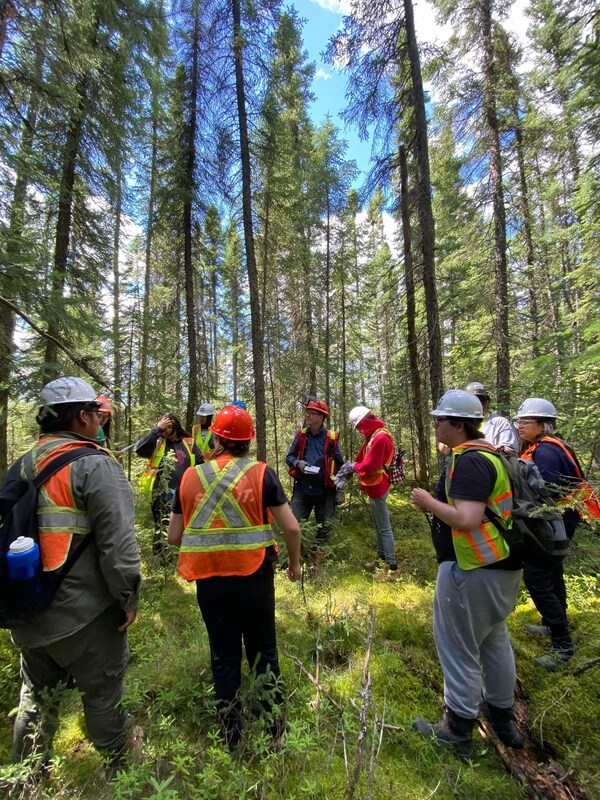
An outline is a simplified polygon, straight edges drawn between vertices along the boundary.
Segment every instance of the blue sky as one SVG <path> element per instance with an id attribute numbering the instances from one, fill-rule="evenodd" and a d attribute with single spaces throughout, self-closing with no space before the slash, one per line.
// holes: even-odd
<path id="1" fill-rule="evenodd" d="M 341 130 L 341 138 L 348 142 L 347 158 L 355 160 L 361 173 L 357 178 L 356 185 L 362 183 L 369 166 L 371 143 L 360 141 L 356 127 L 346 127 L 338 115 L 344 108 L 347 77 L 344 73 L 334 69 L 324 61 L 321 55 L 324 51 L 331 36 L 337 32 L 342 20 L 342 13 L 333 13 L 312 0 L 294 0 L 289 4 L 294 6 L 301 18 L 306 19 L 303 30 L 304 46 L 308 53 L 310 60 L 316 63 L 316 72 L 312 87 L 316 99 L 311 108 L 312 119 L 317 124 L 322 122 L 329 112 L 333 122 Z"/>

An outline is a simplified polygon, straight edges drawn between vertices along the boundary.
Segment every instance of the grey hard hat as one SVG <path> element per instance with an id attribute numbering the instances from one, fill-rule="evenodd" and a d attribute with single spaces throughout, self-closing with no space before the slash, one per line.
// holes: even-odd
<path id="1" fill-rule="evenodd" d="M 489 397 L 489 395 L 483 384 L 477 381 L 473 381 L 468 384 L 465 388 L 465 392 L 466 391 L 477 396 Z"/>
<path id="2" fill-rule="evenodd" d="M 196 412 L 197 416 L 210 416 L 215 414 L 215 408 L 210 402 L 206 402 L 201 404 Z"/>
<path id="3" fill-rule="evenodd" d="M 484 415 L 481 403 L 477 396 L 465 390 L 449 390 L 441 398 L 436 409 L 430 413 L 434 416 L 444 416 L 462 418 L 483 419 Z"/>

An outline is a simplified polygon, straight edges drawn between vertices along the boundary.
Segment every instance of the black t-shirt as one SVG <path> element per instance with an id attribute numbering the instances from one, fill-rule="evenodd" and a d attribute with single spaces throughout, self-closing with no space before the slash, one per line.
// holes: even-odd
<path id="1" fill-rule="evenodd" d="M 494 466 L 484 454 L 474 451 L 466 451 L 456 458 L 451 485 L 451 496 L 453 500 L 466 500 L 486 503 L 492 492 L 496 481 L 496 471 Z M 432 536 L 438 562 L 456 560 L 452 539 L 451 527 L 434 516 L 432 528 Z M 520 554 L 511 551 L 509 557 L 501 561 L 485 566 L 486 569 L 521 570 L 522 562 Z M 436 488 L 436 496 L 443 502 L 448 502 L 445 487 L 445 471 L 441 477 Z"/>

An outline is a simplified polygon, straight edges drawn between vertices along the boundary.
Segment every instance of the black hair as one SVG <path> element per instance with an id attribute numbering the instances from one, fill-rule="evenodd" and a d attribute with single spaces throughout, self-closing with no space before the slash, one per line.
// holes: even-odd
<path id="1" fill-rule="evenodd" d="M 215 438 L 216 442 L 213 454 L 215 456 L 225 452 L 234 456 L 244 456 L 248 454 L 250 448 L 251 440 L 244 440 L 240 441 L 227 439 L 215 434 Z"/>
<path id="2" fill-rule="evenodd" d="M 465 432 L 469 440 L 481 438 L 481 433 L 480 428 L 481 420 L 477 420 L 469 418 L 448 417 L 448 421 L 453 427 L 457 427 L 459 423 L 462 424 Z"/>
<path id="3" fill-rule="evenodd" d="M 212 425 L 213 417 L 214 415 L 207 415 L 203 426 L 206 430 L 208 428 Z"/>
<path id="4" fill-rule="evenodd" d="M 52 433 L 71 430 L 73 422 L 75 421 L 81 411 L 88 410 L 91 404 L 89 402 L 83 403 L 67 403 L 42 408 L 36 417 L 42 433 Z"/>
<path id="5" fill-rule="evenodd" d="M 178 417 L 172 412 L 167 412 L 164 416 L 172 422 L 174 426 L 174 431 L 178 440 L 186 437 L 190 438 L 190 435 L 183 427 Z"/>

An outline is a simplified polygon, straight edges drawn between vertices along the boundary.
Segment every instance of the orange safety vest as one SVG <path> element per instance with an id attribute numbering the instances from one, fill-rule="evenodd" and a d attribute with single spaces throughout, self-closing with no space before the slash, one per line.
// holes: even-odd
<path id="1" fill-rule="evenodd" d="M 575 454 L 561 439 L 551 436 L 544 436 L 540 440 L 530 443 L 521 456 L 525 460 L 533 460 L 533 454 L 540 442 L 548 442 L 557 446 L 565 453 L 573 465 L 579 484 L 556 501 L 557 506 L 562 506 L 576 502 L 577 510 L 581 518 L 589 520 L 600 519 L 600 501 L 592 488 L 585 478 Z"/>
<path id="2" fill-rule="evenodd" d="M 495 563 L 509 557 L 510 549 L 505 539 L 491 520 L 483 518 L 479 526 L 474 529 L 452 529 L 453 545 L 459 567 L 468 570 Z M 446 476 L 446 494 L 449 505 L 455 505 L 451 495 L 451 483 L 457 457 L 467 450 L 472 449 L 480 452 L 492 462 L 496 472 L 496 478 L 492 492 L 486 504 L 507 529 L 512 525 L 512 490 L 508 474 L 501 464 L 496 449 L 486 441 L 482 439 L 469 441 L 453 449 L 451 463 Z"/>
<path id="3" fill-rule="evenodd" d="M 177 570 L 181 577 L 188 581 L 216 576 L 249 575 L 256 571 L 263 562 L 266 547 L 274 544 L 270 510 L 265 516 L 263 508 L 263 481 L 267 464 L 250 459 L 221 455 L 215 459 L 187 470 L 178 489 L 184 520 L 184 527 Z"/>
<path id="4" fill-rule="evenodd" d="M 381 434 L 386 434 L 389 438 L 391 442 L 391 453 L 389 461 L 385 462 L 376 472 L 359 476 L 361 486 L 370 487 L 375 486 L 381 483 L 387 474 L 389 467 L 394 456 L 394 445 L 392 435 L 390 431 L 383 427 L 374 432 L 364 447 L 364 458 L 369 453 L 375 438 Z"/>
<path id="5" fill-rule="evenodd" d="M 81 538 L 90 534 L 91 525 L 85 511 L 79 508 L 74 497 L 72 482 L 72 464 L 67 464 L 45 482 L 40 489 L 38 495 L 38 513 L 39 544 L 42 564 L 44 571 L 54 571 L 63 566 L 69 554 L 74 537 Z M 46 436 L 41 438 L 35 446 L 24 458 L 22 466 L 22 477 L 30 477 L 36 475 L 56 458 L 69 450 L 81 448 L 82 444 L 81 440 L 66 440 L 62 437 Z M 102 449 L 98 444 L 85 442 L 91 448 Z"/>
<path id="6" fill-rule="evenodd" d="M 192 438 L 207 461 L 212 449 L 210 445 L 210 440 L 212 436 L 212 432 L 208 430 L 205 438 L 202 437 L 202 426 L 199 424 L 193 426 L 192 431 Z"/>

